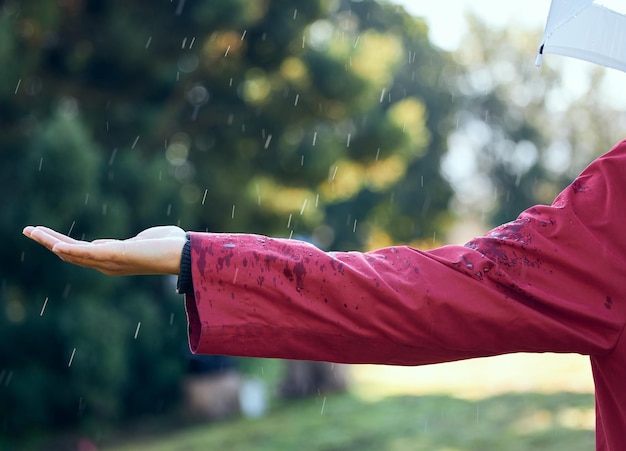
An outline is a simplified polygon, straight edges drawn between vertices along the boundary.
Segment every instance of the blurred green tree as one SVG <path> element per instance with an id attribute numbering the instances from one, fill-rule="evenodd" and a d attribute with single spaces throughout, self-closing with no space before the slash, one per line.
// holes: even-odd
<path id="1" fill-rule="evenodd" d="M 456 106 L 450 92 L 455 73 L 450 56 L 430 45 L 425 24 L 394 6 L 374 2 L 266 0 L 256 2 L 146 1 L 131 2 L 94 0 L 20 2 L 8 0 L 0 8 L 0 94 L 0 179 L 4 210 L 0 218 L 2 249 L 0 332 L 0 349 L 0 429 L 4 437 L 17 437 L 33 431 L 119 421 L 144 413 L 167 411 L 177 400 L 177 385 L 184 368 L 185 323 L 181 303 L 167 277 L 113 279 L 55 262 L 55 257 L 15 236 L 25 224 L 44 223 L 78 238 L 127 237 L 153 224 L 174 223 L 191 230 L 242 231 L 306 238 L 327 249 L 363 249 L 396 243 L 428 243 L 450 221 L 447 206 L 452 190 L 438 170 Z"/>
<path id="2" fill-rule="evenodd" d="M 551 203 L 555 196 L 588 164 L 622 138 L 626 115 L 607 98 L 604 84 L 607 73 L 603 68 L 559 57 L 550 58 L 539 70 L 532 63 L 542 31 L 510 28 L 494 29 L 476 17 L 469 16 L 469 32 L 455 55 L 459 71 L 456 75 L 456 90 L 460 104 L 457 119 L 459 125 L 450 138 L 450 151 L 444 166 L 456 188 L 458 208 L 461 214 L 480 215 L 485 224 L 492 226 L 512 220 L 523 210 L 533 205 Z M 578 96 L 569 77 L 574 70 L 576 82 L 582 83 L 585 94 Z"/>

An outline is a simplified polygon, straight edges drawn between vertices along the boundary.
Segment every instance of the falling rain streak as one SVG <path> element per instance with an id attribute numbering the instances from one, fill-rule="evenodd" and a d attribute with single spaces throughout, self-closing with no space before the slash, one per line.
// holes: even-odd
<path id="1" fill-rule="evenodd" d="M 45 310 L 48 302 L 48 297 L 46 297 L 43 304 L 40 314 L 40 316 L 43 316 Z"/>
<path id="2" fill-rule="evenodd" d="M 176 16 L 180 16 L 182 13 L 183 9 L 185 5 L 185 0 L 179 0 L 175 13 Z"/>
<path id="3" fill-rule="evenodd" d="M 138 322 L 134 336 L 135 341 L 136 340 L 138 336 L 139 331 L 141 326 L 141 322 Z"/>
<path id="4" fill-rule="evenodd" d="M 20 78 L 17 83 L 14 93 L 15 94 L 17 94 L 22 81 L 21 78 Z"/>
<path id="5" fill-rule="evenodd" d="M 76 349 L 77 348 L 73 348 L 68 364 L 68 368 L 69 367 L 72 365 L 74 357 L 75 357 Z"/>
<path id="6" fill-rule="evenodd" d="M 110 167 L 111 166 L 112 166 L 116 156 L 118 148 L 114 148 L 112 152 L 111 156 L 108 163 Z"/>
<path id="7" fill-rule="evenodd" d="M 208 189 L 205 189 L 202 200 L 202 205 L 206 204 L 205 203 L 208 191 Z"/>

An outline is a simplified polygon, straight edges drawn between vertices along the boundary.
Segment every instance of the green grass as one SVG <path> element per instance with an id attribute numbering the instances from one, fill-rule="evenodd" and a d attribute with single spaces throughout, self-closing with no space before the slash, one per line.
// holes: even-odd
<path id="1" fill-rule="evenodd" d="M 101 449 L 113 451 L 129 451 L 260 450 L 321 450 L 328 451 L 351 450 L 426 450 L 431 451 L 481 450 L 587 450 L 594 449 L 594 432 L 588 428 L 593 413 L 594 403 L 593 394 L 558 393 L 554 394 L 517 393 L 500 395 L 478 401 L 469 401 L 443 395 L 409 396 L 393 397 L 376 402 L 366 402 L 350 394 L 336 395 L 277 405 L 264 417 L 257 419 L 236 419 L 231 421 L 197 425 L 174 431 L 126 441 Z"/>

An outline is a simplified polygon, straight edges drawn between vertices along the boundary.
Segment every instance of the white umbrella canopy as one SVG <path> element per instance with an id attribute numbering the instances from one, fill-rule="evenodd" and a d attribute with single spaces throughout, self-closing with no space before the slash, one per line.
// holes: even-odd
<path id="1" fill-rule="evenodd" d="M 588 61 L 597 64 L 617 69 L 626 72 L 626 0 L 552 0 L 542 41 L 539 50 L 536 65 L 541 65 L 543 55 L 547 53 L 556 54 Z"/>

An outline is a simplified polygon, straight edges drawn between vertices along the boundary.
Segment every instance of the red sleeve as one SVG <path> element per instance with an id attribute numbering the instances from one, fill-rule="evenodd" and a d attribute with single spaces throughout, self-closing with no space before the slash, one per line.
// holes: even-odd
<path id="1" fill-rule="evenodd" d="M 243 234 L 191 234 L 193 294 L 186 297 L 192 351 L 202 353 L 331 361 L 351 363 L 422 364 L 515 352 L 570 352 L 602 356 L 614 347 L 624 324 L 626 295 L 626 234 L 624 230 L 626 187 L 626 144 L 621 144 L 588 167 L 550 206 L 537 206 L 522 213 L 517 220 L 499 227 L 463 246 L 446 246 L 426 253 L 403 245 L 367 253 L 349 252 L 327 253 L 303 242 Z"/>

